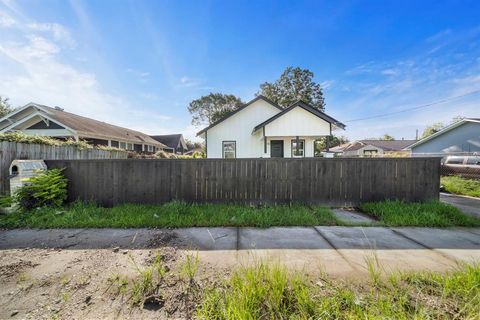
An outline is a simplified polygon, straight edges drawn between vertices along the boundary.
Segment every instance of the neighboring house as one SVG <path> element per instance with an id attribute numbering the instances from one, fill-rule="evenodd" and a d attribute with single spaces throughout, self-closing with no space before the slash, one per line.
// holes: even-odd
<path id="1" fill-rule="evenodd" d="M 150 137 L 161 143 L 167 146 L 169 148 L 165 151 L 170 151 L 176 154 L 184 154 L 188 149 L 187 145 L 182 134 L 173 134 L 169 135 L 158 135 L 152 136 Z"/>
<path id="2" fill-rule="evenodd" d="M 407 148 L 411 150 L 412 156 L 434 156 L 457 155 L 466 155 L 480 152 L 480 118 L 465 118 L 448 126 L 436 133 L 418 141 Z"/>
<path id="3" fill-rule="evenodd" d="M 407 153 L 404 149 L 410 145 L 417 141 L 415 140 L 360 140 L 340 145 L 336 147 L 330 148 L 329 152 L 334 154 L 338 156 L 351 157 L 370 157 L 381 156 L 390 154 L 395 153 Z"/>
<path id="4" fill-rule="evenodd" d="M 265 97 L 259 96 L 199 132 L 197 135 L 205 139 L 207 158 L 257 158 L 282 157 L 289 158 L 314 157 L 314 141 L 319 138 L 332 135 L 332 130 L 338 128 L 344 129 L 345 125 L 324 113 L 301 101 L 295 103 L 289 107 L 284 109 Z"/>
<path id="5" fill-rule="evenodd" d="M 0 119 L 0 133 L 20 131 L 25 134 L 30 135 L 46 136 L 63 140 L 67 139 L 84 140 L 93 145 L 104 145 L 137 152 L 148 152 L 152 153 L 158 150 L 165 148 L 165 145 L 140 132 L 106 123 L 67 112 L 58 107 L 53 108 L 35 103 L 29 103 Z"/>

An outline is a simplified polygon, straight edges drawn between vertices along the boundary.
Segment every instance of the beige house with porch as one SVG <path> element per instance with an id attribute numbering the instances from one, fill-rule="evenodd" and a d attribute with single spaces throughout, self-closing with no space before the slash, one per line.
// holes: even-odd
<path id="1" fill-rule="evenodd" d="M 331 136 L 333 130 L 346 128 L 344 124 L 304 102 L 299 101 L 286 108 L 281 107 L 264 96 L 258 96 L 238 109 L 200 131 L 197 136 L 205 138 L 207 158 L 268 158 L 272 157 L 293 158 L 314 157 L 314 141 L 322 137 Z"/>
<path id="2" fill-rule="evenodd" d="M 68 139 L 85 141 L 93 145 L 100 145 L 113 147 L 138 152 L 143 152 L 150 153 L 167 148 L 164 144 L 155 140 L 148 135 L 141 132 L 85 117 L 65 111 L 63 108 L 46 106 L 35 103 L 27 103 L 29 104 L 15 110 L 11 113 L 0 119 L 0 133 L 15 132 L 21 132 L 28 135 L 46 136 L 64 140 Z"/>

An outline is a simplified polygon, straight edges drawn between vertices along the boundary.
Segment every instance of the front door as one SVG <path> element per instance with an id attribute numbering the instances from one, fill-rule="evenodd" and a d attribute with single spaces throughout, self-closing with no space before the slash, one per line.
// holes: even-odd
<path id="1" fill-rule="evenodd" d="M 284 150 L 283 146 L 284 146 L 283 140 L 271 140 L 270 144 L 271 154 L 271 158 L 277 158 L 275 157 L 283 158 L 284 154 Z"/>

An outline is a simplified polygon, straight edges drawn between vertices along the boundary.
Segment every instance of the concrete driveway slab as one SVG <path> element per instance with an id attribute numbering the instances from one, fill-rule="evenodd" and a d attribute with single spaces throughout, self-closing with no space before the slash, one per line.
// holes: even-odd
<path id="1" fill-rule="evenodd" d="M 318 234 L 314 228 L 308 227 L 275 227 L 273 228 L 262 229 L 254 228 L 241 228 L 239 231 L 239 249 L 332 249 L 328 242 Z"/>
<path id="2" fill-rule="evenodd" d="M 448 203 L 456 207 L 465 213 L 480 218 L 480 199 L 469 197 L 460 196 L 446 193 L 440 193 L 440 201 Z"/>
<path id="3" fill-rule="evenodd" d="M 393 231 L 387 228 L 377 227 L 315 227 L 328 241 L 334 247 L 337 249 L 416 249 L 424 249 L 422 246 L 393 232 Z"/>
<path id="4" fill-rule="evenodd" d="M 373 224 L 377 222 L 373 219 L 361 213 L 353 211 L 349 211 L 341 209 L 333 209 L 332 211 L 336 218 L 346 223 L 354 224 L 358 223 L 359 224 Z"/>

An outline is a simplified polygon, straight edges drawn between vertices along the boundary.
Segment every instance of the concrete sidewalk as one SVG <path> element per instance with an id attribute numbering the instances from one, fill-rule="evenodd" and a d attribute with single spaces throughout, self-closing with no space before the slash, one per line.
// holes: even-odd
<path id="1" fill-rule="evenodd" d="M 376 259 L 385 270 L 430 270 L 443 271 L 456 266 L 460 263 L 480 261 L 480 228 L 429 229 L 425 228 L 343 227 L 278 227 L 269 229 L 247 228 L 194 228 L 167 230 L 163 229 L 90 229 L 16 230 L 0 231 L 0 250 L 31 248 L 52 248 L 73 250 L 118 248 L 122 249 L 147 249 L 172 246 L 188 252 L 196 252 L 201 260 L 211 265 L 228 268 L 261 260 L 269 260 L 311 272 L 322 270 L 332 275 L 356 275 L 366 273 L 369 260 Z"/>

